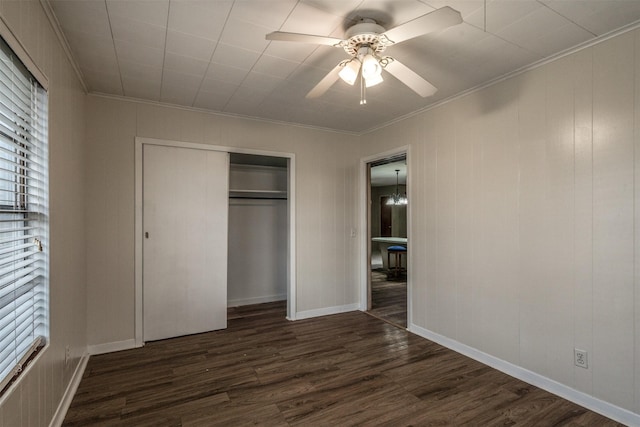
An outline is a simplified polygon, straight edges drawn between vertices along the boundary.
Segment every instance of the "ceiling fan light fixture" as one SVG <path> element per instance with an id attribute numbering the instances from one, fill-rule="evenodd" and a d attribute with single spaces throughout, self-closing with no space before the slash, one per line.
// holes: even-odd
<path id="1" fill-rule="evenodd" d="M 363 17 L 346 30 L 344 39 L 305 34 L 276 31 L 266 35 L 266 40 L 290 41 L 326 45 L 342 49 L 351 57 L 337 64 L 305 97 L 314 98 L 321 96 L 340 78 L 348 84 L 353 86 L 360 77 L 361 104 L 366 104 L 365 92 L 367 87 L 373 86 L 382 82 L 381 73 L 383 68 L 392 75 L 419 95 L 425 97 L 433 95 L 437 90 L 434 86 L 408 67 L 389 57 L 381 57 L 387 47 L 427 34 L 437 32 L 463 22 L 460 12 L 445 6 L 387 30 L 372 18 Z"/>
<path id="2" fill-rule="evenodd" d="M 360 67 L 360 63 L 357 59 L 353 59 L 347 63 L 342 69 L 339 73 L 339 77 L 345 82 L 350 85 L 354 85 L 357 78 Z"/>
<path id="3" fill-rule="evenodd" d="M 383 82 L 383 78 L 381 74 L 377 75 L 372 76 L 374 77 L 365 78 L 365 84 L 367 88 L 371 87 Z"/>
<path id="4" fill-rule="evenodd" d="M 381 75 L 382 67 L 376 58 L 371 54 L 367 53 L 362 60 L 362 72 L 365 79 L 369 79 Z"/>

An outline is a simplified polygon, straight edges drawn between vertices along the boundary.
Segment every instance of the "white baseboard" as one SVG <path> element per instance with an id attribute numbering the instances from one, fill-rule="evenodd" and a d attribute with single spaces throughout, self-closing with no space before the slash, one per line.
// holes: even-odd
<path id="1" fill-rule="evenodd" d="M 131 339 L 127 340 L 93 345 L 88 345 L 88 353 L 91 355 L 95 355 L 114 352 L 118 351 L 131 349 L 136 348 L 136 344 L 135 339 Z"/>
<path id="2" fill-rule="evenodd" d="M 541 375 L 495 357 L 447 337 L 410 323 L 409 331 L 494 368 L 518 379 L 545 390 L 616 421 L 631 426 L 640 426 L 640 415 L 577 390 Z"/>
<path id="3" fill-rule="evenodd" d="M 228 307 L 234 307 L 248 305 L 265 303 L 278 301 L 282 301 L 287 299 L 287 294 L 272 295 L 260 297 L 256 297 L 241 299 L 229 300 L 227 304 Z"/>
<path id="4" fill-rule="evenodd" d="M 64 419 L 82 378 L 90 356 L 86 354 L 81 357 L 81 358 L 76 366 L 76 368 L 69 382 L 62 398 L 49 425 L 51 427 L 58 427 L 62 426 Z"/>
<path id="5" fill-rule="evenodd" d="M 298 320 L 322 316 L 342 313 L 359 310 L 360 306 L 356 303 L 357 304 L 352 304 L 340 306 L 329 307 L 318 309 L 297 312 L 295 319 L 288 319 L 291 320 Z"/>

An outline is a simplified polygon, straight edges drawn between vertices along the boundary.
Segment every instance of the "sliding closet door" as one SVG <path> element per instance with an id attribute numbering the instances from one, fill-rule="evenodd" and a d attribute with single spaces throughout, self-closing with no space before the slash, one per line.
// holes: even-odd
<path id="1" fill-rule="evenodd" d="M 143 225 L 144 229 L 143 250 L 143 326 L 144 340 L 148 341 L 226 328 L 227 286 L 228 161 L 228 153 L 187 148 L 150 145 L 146 144 L 143 149 Z"/>

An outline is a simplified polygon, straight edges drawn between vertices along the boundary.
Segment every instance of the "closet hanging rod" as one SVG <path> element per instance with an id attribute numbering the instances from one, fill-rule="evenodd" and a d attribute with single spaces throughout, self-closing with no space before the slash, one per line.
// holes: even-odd
<path id="1" fill-rule="evenodd" d="M 229 192 L 229 197 L 232 198 L 259 199 L 281 199 L 286 200 L 288 196 L 287 191 L 281 190 L 249 190 L 231 189 Z"/>
<path id="2" fill-rule="evenodd" d="M 289 198 L 285 197 L 269 197 L 249 196 L 229 196 L 230 199 L 245 199 L 252 200 L 250 199 L 257 200 L 286 200 Z"/>

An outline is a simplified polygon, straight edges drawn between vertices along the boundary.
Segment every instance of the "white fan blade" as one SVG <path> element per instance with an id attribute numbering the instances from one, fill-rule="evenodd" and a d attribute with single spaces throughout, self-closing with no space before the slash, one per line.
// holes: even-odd
<path id="1" fill-rule="evenodd" d="M 459 12 L 447 6 L 446 6 L 400 25 L 383 33 L 382 36 L 387 38 L 389 44 L 397 43 L 426 34 L 438 31 L 463 22 L 462 18 Z"/>
<path id="2" fill-rule="evenodd" d="M 306 95 L 306 98 L 315 98 L 319 97 L 325 93 L 339 78 L 339 73 L 344 66 L 342 62 L 336 66 Z"/>
<path id="3" fill-rule="evenodd" d="M 296 33 L 282 32 L 277 31 L 268 34 L 264 37 L 268 40 L 285 41 L 300 42 L 305 43 L 326 45 L 339 47 L 343 40 L 335 38 L 329 37 L 319 36 Z"/>
<path id="4" fill-rule="evenodd" d="M 384 59 L 389 61 L 384 69 L 421 96 L 424 97 L 430 96 L 436 93 L 438 89 L 403 64 L 392 58 L 388 57 Z"/>

